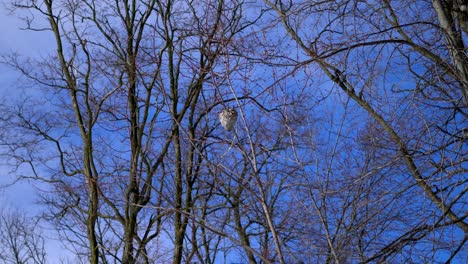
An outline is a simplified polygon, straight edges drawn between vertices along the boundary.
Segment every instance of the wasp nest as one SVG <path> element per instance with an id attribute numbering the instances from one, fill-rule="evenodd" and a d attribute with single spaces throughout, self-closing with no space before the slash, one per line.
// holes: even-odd
<path id="1" fill-rule="evenodd" d="M 238 114 L 236 110 L 232 108 L 225 108 L 227 109 L 223 109 L 219 114 L 219 119 L 221 123 L 221 124 L 227 131 L 231 131 L 233 128 L 237 120 Z"/>

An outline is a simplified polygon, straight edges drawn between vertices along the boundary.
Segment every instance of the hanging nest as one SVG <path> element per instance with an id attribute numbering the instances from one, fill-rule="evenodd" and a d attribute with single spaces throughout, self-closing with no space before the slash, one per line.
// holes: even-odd
<path id="1" fill-rule="evenodd" d="M 236 110 L 232 108 L 225 108 L 227 109 L 223 109 L 219 114 L 219 119 L 221 124 L 227 131 L 231 131 L 234 127 L 235 124 L 237 120 L 238 114 Z"/>

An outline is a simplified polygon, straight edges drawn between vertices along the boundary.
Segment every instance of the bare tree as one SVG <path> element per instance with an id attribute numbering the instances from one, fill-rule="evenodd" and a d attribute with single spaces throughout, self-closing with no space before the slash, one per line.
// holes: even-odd
<path id="1" fill-rule="evenodd" d="M 0 260 L 4 263 L 9 263 L 40 264 L 47 263 L 45 244 L 45 238 L 42 236 L 41 231 L 33 217 L 29 216 L 23 212 L 16 209 L 9 208 L 6 203 L 3 203 L 3 207 L 0 211 Z"/>
<path id="2" fill-rule="evenodd" d="M 43 203 L 50 207 L 51 214 L 45 213 L 44 218 L 55 223 L 75 252 L 92 263 L 115 261 L 125 263 L 154 262 L 159 250 L 149 245 L 161 235 L 163 221 L 167 221 L 164 230 L 172 230 L 173 263 L 181 263 L 186 232 L 193 206 L 193 189 L 201 169 L 201 150 L 212 130 L 213 122 L 207 123 L 205 118 L 220 102 L 215 89 L 209 90 L 205 87 L 211 80 L 229 75 L 230 70 L 218 77 L 215 69 L 219 63 L 219 54 L 229 54 L 234 36 L 249 26 L 253 22 L 242 18 L 242 1 L 208 1 L 195 4 L 190 1 L 134 1 L 129 2 L 98 1 L 57 2 L 53 1 L 14 1 L 12 7 L 46 19 L 47 25 L 35 25 L 32 17 L 24 17 L 29 30 L 43 30 L 51 33 L 55 40 L 56 52 L 44 61 L 28 61 L 14 55 L 4 57 L 3 61 L 22 72 L 43 93 L 49 104 L 30 97 L 20 105 L 6 110 L 10 115 L 3 118 L 6 127 L 19 132 L 11 135 L 2 142 L 9 148 L 8 155 L 17 161 L 17 167 L 27 166 L 31 173 L 22 178 L 38 179 L 52 184 L 53 192 L 42 195 Z"/>
<path id="3" fill-rule="evenodd" d="M 459 238 L 452 241 L 441 240 L 432 243 L 449 243 L 453 249 L 448 261 L 458 254 L 465 243 L 467 230 L 466 215 L 466 181 L 463 176 L 467 172 L 463 167 L 466 162 L 466 143 L 461 134 L 466 119 L 465 74 L 466 58 L 463 32 L 454 21 L 452 4 L 456 5 L 456 1 L 433 1 L 434 9 L 424 1 L 411 1 L 403 3 L 362 1 L 331 1 L 294 3 L 286 1 L 266 1 L 291 39 L 305 55 L 296 67 L 315 66 L 361 110 L 373 120 L 362 142 L 367 147 L 373 149 L 371 153 L 380 157 L 379 165 L 368 168 L 369 172 L 362 175 L 370 176 L 388 169 L 396 170 L 392 177 L 397 182 L 385 186 L 400 195 L 392 197 L 390 193 L 382 198 L 399 205 L 398 210 L 381 219 L 381 225 L 402 213 L 409 221 L 400 223 L 400 228 L 405 227 L 399 232 L 389 229 L 395 237 L 378 250 L 365 253 L 362 262 L 381 261 L 398 256 L 407 261 L 414 257 L 412 253 L 405 254 L 402 249 L 417 250 L 411 246 L 435 234 L 449 232 L 448 226 L 459 228 L 452 232 Z M 327 235 L 331 259 L 337 263 L 345 261 L 338 252 L 337 238 Z M 418 252 L 432 261 L 443 250 L 442 246 Z M 407 205 L 405 200 L 408 194 L 419 198 Z M 426 206 L 424 199 L 430 200 L 433 206 Z M 340 222 L 333 220 L 336 231 Z M 360 124 L 368 124 L 365 118 Z M 354 132 L 349 138 L 357 138 Z M 337 179 L 330 182 L 337 185 Z M 329 204 L 326 199 L 321 204 Z"/>
<path id="4" fill-rule="evenodd" d="M 466 58 L 463 1 L 236 1 L 49 1 L 13 1 L 16 10 L 27 10 L 26 25 L 30 30 L 44 31 L 54 37 L 57 51 L 41 60 L 25 59 L 18 55 L 4 55 L 1 61 L 20 71 L 26 77 L 29 93 L 20 100 L 3 106 L 1 143 L 19 178 L 41 180 L 51 188 L 41 194 L 41 200 L 47 208 L 42 217 L 54 224 L 69 248 L 84 262 L 99 263 L 215 263 L 222 259 L 256 263 L 433 262 L 463 258 L 467 235 L 466 184 Z M 223 129 L 218 119 L 219 113 L 234 108 L 238 121 Z"/>

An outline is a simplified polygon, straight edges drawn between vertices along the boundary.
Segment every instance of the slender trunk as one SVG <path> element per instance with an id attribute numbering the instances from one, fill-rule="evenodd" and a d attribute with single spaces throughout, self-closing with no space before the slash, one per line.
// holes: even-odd
<path id="1" fill-rule="evenodd" d="M 250 241 L 249 238 L 246 233 L 241 221 L 241 215 L 239 205 L 240 205 L 240 201 L 239 196 L 236 195 L 234 198 L 233 206 L 235 225 L 236 223 L 236 229 L 241 241 L 242 245 L 244 248 L 247 255 L 247 258 L 250 264 L 255 264 L 257 263 L 255 258 L 253 254 L 250 249 L 251 249 Z"/>
<path id="2" fill-rule="evenodd" d="M 87 225 L 87 234 L 89 243 L 90 253 L 90 264 L 97 264 L 99 261 L 99 249 L 97 240 L 97 236 L 95 228 L 98 217 L 98 211 L 99 201 L 97 183 L 97 179 L 92 170 L 92 157 L 91 136 L 89 131 L 88 134 L 84 140 L 84 170 L 87 183 L 88 191 L 88 201 L 89 205 L 88 209 L 86 225 Z"/>
<path id="3" fill-rule="evenodd" d="M 133 23 L 135 15 L 135 1 L 124 5 L 125 15 L 125 22 L 127 34 L 126 53 L 126 70 L 128 78 L 128 93 L 127 98 L 130 120 L 130 139 L 131 155 L 129 179 L 129 183 L 126 194 L 126 212 L 124 241 L 123 264 L 129 264 L 134 263 L 134 239 L 136 234 L 139 199 L 139 184 L 138 166 L 140 155 L 141 144 L 140 129 L 140 124 L 139 120 L 140 116 L 139 110 L 136 79 L 137 81 L 136 56 L 137 56 L 134 45 L 134 25 Z"/>
<path id="4" fill-rule="evenodd" d="M 440 25 L 446 38 L 446 44 L 455 69 L 456 69 L 457 75 L 460 81 L 460 87 L 462 91 L 464 98 L 465 104 L 468 105 L 468 58 L 466 54 L 466 49 L 464 45 L 463 40 L 461 35 L 461 31 L 456 29 L 454 17 L 452 12 L 453 6 L 448 6 L 449 3 L 444 3 L 439 0 L 433 0 L 432 2 L 434 10 L 436 11 Z"/>
<path id="5" fill-rule="evenodd" d="M 83 161 L 84 165 L 83 172 L 87 184 L 88 192 L 88 209 L 86 222 L 87 236 L 89 242 L 90 258 L 89 260 L 91 264 L 98 264 L 99 258 L 99 251 L 96 232 L 95 228 L 98 216 L 98 199 L 97 176 L 94 169 L 93 164 L 92 132 L 91 117 L 87 124 L 82 114 L 82 110 L 78 102 L 76 82 L 69 71 L 69 67 L 64 55 L 61 32 L 59 24 L 59 17 L 54 14 L 53 10 L 52 1 L 44 1 L 47 9 L 48 20 L 55 37 L 57 48 L 57 53 L 60 63 L 62 72 L 70 89 L 70 94 L 72 106 L 74 110 L 76 121 L 79 128 L 84 151 L 83 156 Z"/>
<path id="6" fill-rule="evenodd" d="M 124 248 L 122 260 L 122 263 L 127 264 L 129 264 L 134 263 L 134 259 L 133 255 L 134 248 L 133 241 L 134 235 L 136 231 L 136 215 L 137 215 L 134 211 L 134 207 L 130 206 L 129 210 L 130 210 L 128 218 L 126 220 L 124 234 Z"/>
<path id="7" fill-rule="evenodd" d="M 87 232 L 88 240 L 90 244 L 90 263 L 93 264 L 98 264 L 99 262 L 99 250 L 95 228 L 95 227 L 97 220 L 97 192 L 90 195 L 90 199 L 91 199 L 88 211 L 87 226 Z"/>
<path id="8" fill-rule="evenodd" d="M 174 256 L 173 263 L 178 264 L 182 263 L 183 240 L 185 233 L 183 227 L 182 203 L 183 187 L 182 177 L 181 158 L 181 153 L 180 140 L 179 138 L 180 134 L 178 126 L 174 135 L 175 159 L 176 157 L 175 168 L 175 188 L 176 186 L 175 195 L 175 241 Z"/>

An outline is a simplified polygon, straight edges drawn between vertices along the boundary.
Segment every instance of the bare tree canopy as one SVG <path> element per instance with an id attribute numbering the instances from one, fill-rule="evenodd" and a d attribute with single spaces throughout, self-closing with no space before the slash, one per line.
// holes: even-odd
<path id="1" fill-rule="evenodd" d="M 19 264 L 17 263 L 28 264 L 43 264 L 47 263 L 45 244 L 45 238 L 42 234 L 35 221 L 32 217 L 21 211 L 16 209 L 12 209 L 5 201 L 2 201 L 2 208 L 0 208 L 0 261 L 3 263 Z"/>
<path id="2" fill-rule="evenodd" d="M 49 187 L 39 193 L 40 219 L 53 225 L 67 248 L 84 263 L 393 263 L 462 263 L 468 260 L 468 143 L 468 30 L 468 2 L 461 0 L 362 1 L 216 0 L 79 1 L 15 0 L 9 6 L 24 20 L 26 29 L 40 32 L 54 38 L 55 50 L 39 59 L 3 53 L 0 61 L 21 73 L 23 94 L 1 104 L 1 153 L 19 180 L 37 181 Z"/>

